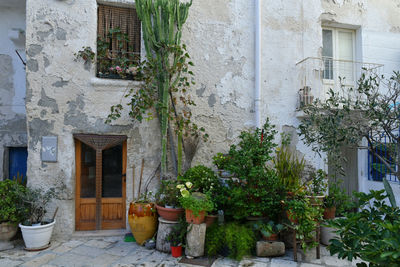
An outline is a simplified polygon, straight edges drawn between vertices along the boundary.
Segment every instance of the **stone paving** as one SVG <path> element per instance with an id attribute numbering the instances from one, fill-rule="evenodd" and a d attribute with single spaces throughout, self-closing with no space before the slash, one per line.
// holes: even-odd
<path id="1" fill-rule="evenodd" d="M 179 259 L 175 259 L 169 254 L 159 252 L 155 250 L 149 250 L 134 243 L 125 243 L 122 236 L 115 236 L 113 237 L 74 238 L 67 241 L 53 241 L 50 248 L 39 252 L 29 252 L 24 250 L 22 240 L 15 241 L 16 247 L 11 250 L 0 252 L 0 267 L 12 267 L 16 266 L 25 267 L 104 267 L 120 267 L 143 266 L 147 267 L 158 266 L 162 267 L 177 266 L 194 266 L 178 263 Z M 218 258 L 211 267 L 263 267 L 307 267 L 330 266 L 356 266 L 356 262 L 351 262 L 340 260 L 338 258 L 330 256 L 325 247 L 321 247 L 321 259 L 312 259 L 316 253 L 307 253 L 304 258 L 306 262 L 299 262 L 297 263 L 292 260 L 293 252 L 287 249 L 286 255 L 282 257 L 272 258 L 251 258 L 245 259 L 240 262 L 225 258 Z"/>

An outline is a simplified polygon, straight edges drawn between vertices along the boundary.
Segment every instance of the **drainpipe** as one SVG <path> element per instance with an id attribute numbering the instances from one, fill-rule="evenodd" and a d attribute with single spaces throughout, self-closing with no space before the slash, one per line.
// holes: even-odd
<path id="1" fill-rule="evenodd" d="M 261 4 L 261 0 L 255 0 L 255 90 L 254 95 L 255 117 L 255 125 L 257 128 L 261 128 L 260 110 L 260 106 L 261 98 L 260 99 L 261 91 Z"/>

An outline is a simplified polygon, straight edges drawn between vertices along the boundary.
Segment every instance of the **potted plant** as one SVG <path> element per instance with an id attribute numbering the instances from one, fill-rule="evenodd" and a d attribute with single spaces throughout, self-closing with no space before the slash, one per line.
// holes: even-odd
<path id="1" fill-rule="evenodd" d="M 310 203 L 310 199 L 306 197 L 303 192 L 303 194 L 299 194 L 294 197 L 289 199 L 284 203 L 288 220 L 290 221 L 289 226 L 296 231 L 296 237 L 300 242 L 301 247 L 305 250 L 314 247 L 318 244 L 314 239 L 315 231 L 322 216 L 322 208 L 319 206 L 313 205 Z"/>
<path id="2" fill-rule="evenodd" d="M 336 213 L 341 214 L 346 210 L 349 205 L 349 197 L 346 193 L 345 190 L 340 187 L 341 180 L 336 181 L 338 182 L 329 182 L 328 189 L 328 195 L 325 197 L 324 202 L 324 219 L 333 219 L 336 217 Z"/>
<path id="3" fill-rule="evenodd" d="M 221 178 L 221 179 L 228 178 L 232 177 L 233 176 L 230 171 L 226 170 L 226 167 L 229 162 L 229 155 L 224 154 L 219 152 L 213 158 L 213 162 L 217 167 L 218 173 Z"/>
<path id="4" fill-rule="evenodd" d="M 291 150 L 290 146 L 290 135 L 282 134 L 281 137 L 281 146 L 276 149 L 276 154 L 273 160 L 274 166 L 281 184 L 285 187 L 288 196 L 291 197 L 296 194 L 297 191 L 301 189 L 301 180 L 304 170 L 305 166 L 305 162 L 304 158 L 299 157 Z"/>
<path id="5" fill-rule="evenodd" d="M 200 192 L 191 192 L 193 184 L 190 182 L 186 182 L 185 184 L 181 184 L 176 187 L 180 189 L 181 196 L 179 200 L 183 208 L 185 208 L 186 220 L 188 223 L 199 224 L 203 223 L 205 219 L 206 212 L 213 210 L 214 205 L 210 198 L 209 194 L 204 194 Z"/>
<path id="6" fill-rule="evenodd" d="M 157 223 L 157 218 L 155 206 L 152 199 L 152 192 L 146 192 L 141 194 L 138 200 L 130 203 L 128 214 L 128 222 L 130 226 L 133 235 L 136 241 L 140 245 L 144 245 L 145 241 L 153 237 L 156 231 Z"/>
<path id="7" fill-rule="evenodd" d="M 184 246 L 187 232 L 190 231 L 190 225 L 188 228 L 188 224 L 185 219 L 181 218 L 178 223 L 174 225 L 171 232 L 167 235 L 166 240 L 170 243 L 171 251 L 172 256 L 176 258 L 182 256 L 182 247 Z"/>
<path id="8" fill-rule="evenodd" d="M 56 220 L 54 219 L 56 214 L 54 213 L 52 219 L 44 219 L 47 212 L 48 204 L 54 199 L 58 197 L 57 188 L 52 187 L 52 188 L 46 190 L 42 188 L 27 188 L 23 191 L 20 191 L 19 195 L 26 206 L 28 211 L 26 220 L 19 224 L 22 234 L 26 249 L 31 250 L 38 250 L 48 248 Z"/>
<path id="9" fill-rule="evenodd" d="M 26 188 L 15 181 L 6 179 L 6 180 L 0 182 L 0 242 L 6 242 L 10 240 L 14 237 L 16 233 L 18 228 L 18 224 L 23 220 L 25 215 L 27 211 L 27 206 L 20 200 L 18 192 L 25 192 Z"/>
<path id="10" fill-rule="evenodd" d="M 277 241 L 278 239 L 278 234 L 284 229 L 284 225 L 278 223 L 278 224 L 272 221 L 267 222 L 269 223 L 264 223 L 260 221 L 254 224 L 254 228 L 255 230 L 260 232 L 264 240 L 269 241 Z"/>
<path id="11" fill-rule="evenodd" d="M 312 172 L 310 176 L 310 181 L 306 182 L 306 187 L 305 185 L 307 196 L 305 196 L 309 198 L 312 205 L 319 205 L 319 206 L 323 205 L 323 202 L 325 197 L 324 195 L 327 189 L 327 173 L 320 169 L 315 172 Z"/>
<path id="12" fill-rule="evenodd" d="M 178 221 L 180 217 L 183 213 L 184 209 L 180 207 L 179 199 L 180 193 L 179 189 L 177 188 L 178 182 L 175 180 L 163 180 L 159 191 L 156 198 L 157 202 L 156 206 L 158 214 L 164 219 L 170 221 Z"/>

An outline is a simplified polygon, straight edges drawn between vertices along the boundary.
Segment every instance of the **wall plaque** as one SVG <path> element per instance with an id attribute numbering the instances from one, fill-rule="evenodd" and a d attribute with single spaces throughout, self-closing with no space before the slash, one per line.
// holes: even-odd
<path id="1" fill-rule="evenodd" d="M 42 139 L 42 143 L 41 158 L 43 162 L 57 162 L 57 147 L 58 143 L 57 136 L 43 136 Z"/>

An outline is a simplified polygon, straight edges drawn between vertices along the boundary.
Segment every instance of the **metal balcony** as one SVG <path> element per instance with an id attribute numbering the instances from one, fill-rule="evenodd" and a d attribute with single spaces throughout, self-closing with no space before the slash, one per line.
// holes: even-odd
<path id="1" fill-rule="evenodd" d="M 354 88 L 357 86 L 357 82 L 364 72 L 368 75 L 375 74 L 379 75 L 383 70 L 383 65 L 381 64 L 360 62 L 347 60 L 341 60 L 324 57 L 320 58 L 314 57 L 307 57 L 296 64 L 298 72 L 298 88 L 299 92 L 298 105 L 298 109 L 300 109 L 305 105 L 310 104 L 315 99 L 323 100 L 327 98 L 327 94 L 331 88 L 335 93 L 346 94 L 349 88 Z"/>

